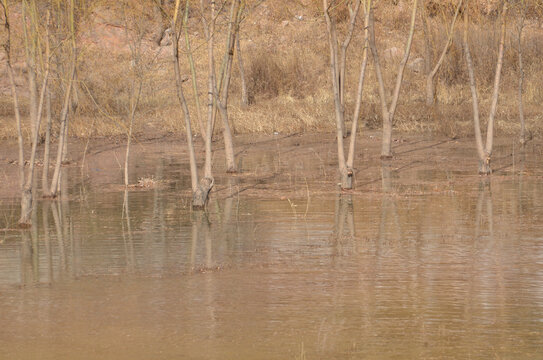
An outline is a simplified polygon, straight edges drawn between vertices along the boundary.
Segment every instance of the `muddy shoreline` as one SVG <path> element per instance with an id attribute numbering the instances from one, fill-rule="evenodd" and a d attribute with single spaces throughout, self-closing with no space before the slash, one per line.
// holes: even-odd
<path id="1" fill-rule="evenodd" d="M 542 177 L 541 156 L 543 152 L 543 142 L 538 139 L 532 140 L 522 149 L 516 138 L 500 137 L 496 139 L 492 165 L 494 173 L 487 179 L 477 175 L 477 161 L 474 140 L 470 138 L 455 139 L 405 134 L 397 134 L 394 138 L 393 148 L 394 158 L 388 161 L 381 161 L 379 155 L 381 140 L 379 131 L 370 131 L 359 135 L 355 165 L 355 189 L 349 192 L 355 194 L 382 193 L 382 171 L 387 168 L 399 179 L 398 183 L 407 186 L 394 189 L 398 193 L 417 195 L 412 185 L 420 185 L 420 192 L 437 192 L 450 191 L 451 185 L 484 180 L 498 181 L 511 176 L 531 176 Z M 235 194 L 246 196 L 291 198 L 304 197 L 313 194 L 335 194 L 338 190 L 336 143 L 333 133 L 300 133 L 288 135 L 240 135 L 234 139 L 237 165 L 241 170 L 238 174 L 228 175 L 224 173 L 224 157 L 222 140 L 218 137 L 213 144 L 213 158 L 215 185 L 212 196 L 225 197 Z M 71 139 L 69 146 L 69 164 L 65 165 L 72 173 L 80 172 L 82 180 L 93 188 L 103 191 L 123 191 L 121 175 L 124 160 L 125 138 L 94 138 L 89 141 L 82 139 Z M 135 138 L 129 168 L 142 167 L 142 159 L 152 162 L 165 157 L 172 159 L 168 170 L 175 173 L 174 178 L 154 179 L 162 181 L 163 185 L 175 181 L 175 177 L 190 177 L 185 141 L 182 136 L 167 134 L 155 134 L 151 136 Z M 13 140 L 0 144 L 0 173 L 3 179 L 3 185 L 0 189 L 0 198 L 5 200 L 18 198 L 17 145 Z M 196 148 L 199 164 L 203 162 L 203 143 L 197 138 Z M 176 188 L 182 197 L 190 197 L 190 187 L 182 188 Z M 135 184 L 147 174 L 132 176 L 130 183 Z M 41 184 L 41 163 L 38 163 L 37 178 Z M 132 190 L 143 190 L 137 186 L 132 186 Z"/>

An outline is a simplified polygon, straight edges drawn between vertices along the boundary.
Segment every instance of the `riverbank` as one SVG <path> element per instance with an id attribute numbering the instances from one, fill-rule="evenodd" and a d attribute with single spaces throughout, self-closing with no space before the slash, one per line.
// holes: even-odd
<path id="1" fill-rule="evenodd" d="M 334 133 L 310 133 L 286 135 L 279 133 L 271 136 L 259 135 L 241 135 L 235 137 L 236 159 L 240 172 L 232 175 L 225 175 L 223 145 L 221 139 L 213 142 L 213 170 L 215 178 L 215 186 L 211 196 L 223 198 L 234 195 L 281 198 L 302 198 L 318 194 L 337 193 L 337 150 Z M 478 182 L 485 178 L 477 175 L 477 161 L 474 139 L 469 138 L 455 139 L 444 137 L 428 137 L 409 134 L 395 134 L 393 147 L 394 159 L 384 162 L 380 160 L 381 133 L 377 131 L 366 131 L 358 137 L 355 165 L 355 188 L 351 193 L 379 193 L 390 190 L 382 180 L 387 176 L 395 177 L 397 185 L 392 191 L 405 195 L 415 195 L 419 193 L 455 191 L 455 185 L 467 182 Z M 140 191 L 157 186 L 174 186 L 182 198 L 190 199 L 190 176 L 186 144 L 183 137 L 169 134 L 155 134 L 151 136 L 138 138 L 133 142 L 129 175 L 132 191 Z M 87 139 L 71 139 L 69 146 L 69 163 L 63 167 L 69 175 L 69 187 L 81 184 L 100 191 L 124 191 L 123 172 L 126 140 L 120 137 Z M 498 137 L 495 142 L 492 167 L 495 172 L 488 178 L 495 181 L 516 176 L 543 177 L 542 157 L 543 152 L 543 141 L 534 138 L 522 149 L 516 138 Z M 14 141 L 4 141 L 0 146 L 0 173 L 3 179 L 3 185 L 0 189 L 0 199 L 18 198 L 17 147 Z M 203 160 L 203 142 L 196 138 L 196 150 L 200 167 Z M 42 163 L 38 161 L 37 179 L 41 179 Z M 76 191 L 69 191 L 75 196 Z"/>

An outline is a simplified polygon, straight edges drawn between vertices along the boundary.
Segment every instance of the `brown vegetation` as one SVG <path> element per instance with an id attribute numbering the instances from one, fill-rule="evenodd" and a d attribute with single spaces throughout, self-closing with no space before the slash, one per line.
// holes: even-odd
<path id="1" fill-rule="evenodd" d="M 246 69 L 250 106 L 243 106 L 239 94 L 241 90 L 238 67 L 233 65 L 229 116 L 234 133 L 271 132 L 291 133 L 302 131 L 330 131 L 335 128 L 333 99 L 327 65 L 328 57 L 325 24 L 320 2 L 307 0 L 297 2 L 270 0 L 262 2 L 249 0 L 242 24 L 240 38 Z M 80 137 L 126 134 L 131 120 L 126 111 L 130 106 L 130 78 L 126 72 L 130 67 L 131 57 L 122 17 L 121 6 L 103 1 L 88 2 L 79 12 L 78 32 L 79 56 L 75 96 L 77 102 L 69 128 L 69 135 Z M 468 79 L 463 56 L 461 31 L 456 28 L 451 46 L 436 77 L 436 107 L 425 108 L 425 75 L 410 64 L 418 58 L 424 58 L 424 40 L 418 17 L 411 59 L 406 72 L 394 125 L 398 131 L 432 132 L 454 137 L 472 135 Z M 173 12 L 171 1 L 162 1 L 162 15 L 158 16 L 152 8 L 153 1 L 141 2 L 149 7 L 140 20 L 146 24 L 147 33 L 142 44 L 142 53 L 149 63 L 137 112 L 134 119 L 135 136 L 145 131 L 170 132 L 185 132 L 171 78 L 171 52 L 168 46 L 157 46 L 156 35 Z M 540 105 L 543 101 L 543 62 L 543 30 L 541 21 L 543 8 L 538 2 L 526 1 L 527 7 L 523 36 L 524 108 L 527 129 L 535 136 L 542 133 Z M 499 36 L 499 16 L 491 11 L 493 2 L 470 1 L 480 9 L 474 19 L 470 29 L 471 50 L 481 99 L 490 98 Z M 375 6 L 376 19 L 377 45 L 384 53 L 382 67 L 387 88 L 392 88 L 394 71 L 402 54 L 401 50 L 409 23 L 411 1 L 380 1 Z M 504 66 L 496 128 L 497 134 L 518 134 L 520 130 L 517 99 L 519 62 L 516 47 L 515 14 L 512 10 L 508 19 Z M 28 139 L 29 94 L 25 92 L 27 80 L 20 22 L 20 5 L 12 3 L 14 41 L 12 53 L 17 87 L 21 94 L 20 107 L 23 118 L 23 133 Z M 456 2 L 428 1 L 423 5 L 431 9 L 428 21 L 431 43 L 437 56 L 447 40 L 447 29 L 454 13 Z M 369 62 L 364 101 L 368 105 L 362 108 L 362 123 L 370 127 L 380 127 L 378 88 L 371 62 Z M 196 10 L 188 16 L 188 34 L 192 42 L 196 70 L 203 74 L 207 66 L 206 43 Z M 0 82 L 0 138 L 13 137 L 16 133 L 11 95 L 5 76 Z M 217 45 L 225 43 L 228 12 L 226 7 L 217 19 Z M 361 53 L 355 50 L 349 55 L 352 59 L 346 69 L 348 79 L 356 79 L 359 71 Z M 336 11 L 338 31 L 344 31 L 348 23 L 348 10 L 339 7 Z M 352 37 L 358 48 L 363 40 L 363 30 L 358 25 Z M 62 97 L 52 97 L 52 113 L 58 114 L 62 106 Z M 352 113 L 356 100 L 354 96 L 346 95 L 345 112 Z M 190 76 L 189 65 L 183 56 L 180 63 L 182 76 Z M 204 96 L 207 80 L 202 76 L 197 79 L 200 96 Z M 346 81 L 346 93 L 355 95 L 356 81 Z M 195 114 L 193 93 L 187 92 L 190 111 Z M 66 82 L 53 79 L 51 87 L 64 87 Z M 53 120 L 52 133 L 58 134 L 59 123 Z M 0 72 L 5 73 L 5 59 L 1 58 Z M 162 45 L 167 44 L 167 36 L 160 35 Z M 193 122 L 194 132 L 200 132 L 199 124 Z M 218 45 L 217 52 L 221 55 L 225 49 Z M 181 53 L 185 50 L 181 40 Z M 482 108 L 489 108 L 483 101 Z"/>
<path id="2" fill-rule="evenodd" d="M 241 47 L 245 55 L 250 107 L 243 107 L 239 96 L 231 96 L 230 120 L 236 132 L 295 132 L 306 129 L 328 131 L 333 130 L 333 103 L 327 71 L 327 56 L 324 19 L 318 1 L 287 2 L 278 0 L 250 3 L 241 30 Z M 130 79 L 126 72 L 131 59 L 119 6 L 99 1 L 90 3 L 85 8 L 78 29 L 82 55 L 79 61 L 77 94 L 78 106 L 69 131 L 71 136 L 83 137 L 104 135 L 125 134 L 130 124 L 126 109 L 130 107 Z M 452 136 L 464 136 L 472 134 L 469 116 L 464 115 L 469 108 L 469 94 L 462 50 L 461 35 L 457 30 L 450 49 L 437 76 L 436 97 L 440 106 L 429 111 L 421 110 L 424 95 L 424 75 L 407 69 L 403 93 L 395 119 L 395 127 L 402 131 L 433 131 Z M 175 99 L 175 89 L 171 85 L 170 51 L 152 41 L 153 29 L 161 28 L 163 20 L 150 11 L 140 20 L 147 24 L 148 31 L 142 51 L 152 62 L 147 75 L 134 125 L 136 135 L 149 127 L 162 131 L 183 131 L 183 123 L 174 116 L 178 109 Z M 527 2 L 528 8 L 523 40 L 525 115 L 528 129 L 535 134 L 541 133 L 541 113 L 537 109 L 543 98 L 543 64 L 540 60 L 543 54 L 543 30 L 540 23 L 541 6 Z M 482 95 L 489 94 L 493 78 L 499 24 L 488 3 L 478 2 L 480 10 L 470 32 L 472 56 Z M 496 131 L 503 133 L 517 133 L 520 128 L 516 101 L 518 58 L 514 47 L 508 46 L 505 53 L 502 95 Z M 383 19 L 376 24 L 378 34 L 388 34 L 376 39 L 381 49 L 402 48 L 402 36 L 408 24 L 410 2 L 385 1 L 376 4 L 376 18 Z M 447 27 L 454 12 L 455 2 L 424 2 L 431 15 L 428 20 L 432 43 L 437 52 L 447 40 Z M 197 13 L 189 15 L 189 27 L 197 69 L 206 69 L 205 36 L 197 24 Z M 3 129 L 0 138 L 12 137 L 16 133 L 9 90 L 3 80 L 1 85 L 0 114 Z M 376 81 L 369 70 L 367 83 L 370 108 L 363 110 L 364 123 L 381 127 L 378 120 L 374 121 L 378 102 Z M 23 55 L 18 46 L 13 46 L 17 84 L 23 89 L 24 77 Z M 415 34 L 412 59 L 424 56 L 422 30 Z M 336 14 L 339 28 L 345 27 L 349 11 L 338 7 Z M 239 69 L 234 65 L 231 92 L 240 92 Z M 21 110 L 24 118 L 29 115 L 29 94 L 21 93 Z M 399 59 L 384 59 L 384 73 L 392 73 Z M 512 12 L 506 43 L 511 44 L 515 38 Z M 218 20 L 218 27 L 223 31 L 228 17 L 226 9 Z M 353 42 L 361 43 L 363 34 L 359 26 L 355 31 Z M 354 76 L 358 71 L 359 65 L 356 61 L 346 71 Z M 53 99 L 53 110 L 59 112 L 62 99 Z M 13 25 L 17 41 L 21 41 L 20 25 Z M 346 110 L 354 107 L 354 99 L 346 97 Z M 182 61 L 182 74 L 190 74 L 187 63 Z M 172 12 L 169 2 L 164 2 L 164 13 Z M 200 78 L 199 89 L 205 89 L 205 79 Z M 347 83 L 348 90 L 356 87 L 355 82 Z M 390 88 L 393 78 L 385 76 Z M 59 127 L 54 122 L 53 131 Z M 192 124 L 198 132 L 198 124 Z M 22 131 L 28 135 L 29 128 Z M 352 53 L 353 58 L 361 55 Z"/>

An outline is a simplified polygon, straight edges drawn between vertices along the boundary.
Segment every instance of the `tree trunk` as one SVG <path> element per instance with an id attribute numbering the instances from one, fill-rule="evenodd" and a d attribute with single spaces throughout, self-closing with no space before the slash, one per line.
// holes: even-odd
<path id="1" fill-rule="evenodd" d="M 381 157 L 383 159 L 392 157 L 390 150 L 390 137 L 385 136 L 388 134 L 392 135 L 390 130 L 390 132 L 384 130 L 385 124 L 389 124 L 388 117 L 389 119 L 389 114 L 386 96 L 384 81 L 382 74 L 378 52 L 375 39 L 375 24 L 373 8 L 370 8 L 370 14 L 369 31 L 370 39 L 369 44 L 373 59 L 375 72 L 377 80 L 379 96 L 380 100 L 383 126 L 383 133 Z M 383 153 L 387 153 L 384 157 Z"/>
<path id="2" fill-rule="evenodd" d="M 338 158 L 338 166 L 340 178 L 340 185 L 341 189 L 352 189 L 353 183 L 353 168 L 348 166 L 345 158 L 344 143 L 343 141 L 345 133 L 344 126 L 344 106 L 342 102 L 344 88 L 342 84 L 344 81 L 345 71 L 346 53 L 353 33 L 357 15 L 358 14 L 361 2 L 358 0 L 355 6 L 355 10 L 350 9 L 350 22 L 348 32 L 345 41 L 343 42 L 340 55 L 338 48 L 338 41 L 335 21 L 330 15 L 329 11 L 330 6 L 327 0 L 323 0 L 323 7 L 327 28 L 330 51 L 330 70 L 332 82 L 332 89 L 334 97 L 334 101 L 336 120 L 336 134 Z M 351 134 L 353 138 L 357 134 Z M 354 123 L 358 119 L 353 119 Z"/>
<path id="3" fill-rule="evenodd" d="M 499 95 L 499 90 L 503 63 L 506 32 L 507 1 L 505 0 L 503 2 L 501 32 L 498 54 L 497 64 L 496 66 L 494 82 L 491 106 L 489 114 L 489 118 L 487 128 L 487 137 L 485 150 L 489 157 L 491 156 L 493 150 L 494 128 L 496 114 Z"/>
<path id="4" fill-rule="evenodd" d="M 174 15 L 172 23 L 173 43 L 172 47 L 174 62 L 174 69 L 176 84 L 177 95 L 184 114 L 187 140 L 187 144 L 189 155 L 193 196 L 192 203 L 192 207 L 196 209 L 205 207 L 208 200 L 208 194 L 214 184 L 214 180 L 211 173 L 211 158 L 212 114 L 208 115 L 205 139 L 205 166 L 204 177 L 199 181 L 192 135 L 190 115 L 189 111 L 182 87 L 182 81 L 180 72 L 178 52 L 178 44 L 179 38 L 176 26 L 180 0 L 176 0 Z M 210 84 L 209 88 L 212 102 L 213 98 L 214 80 L 210 74 Z M 204 23 L 204 28 L 207 29 L 207 25 L 202 11 L 202 19 Z M 212 3 L 212 19 L 214 22 L 214 3 Z M 205 38 L 212 39 L 209 35 L 213 33 L 208 31 Z M 211 103 L 211 109 L 208 108 L 211 113 L 213 103 Z M 201 7 L 203 11 L 203 4 L 201 1 Z M 212 42 L 208 46 L 213 46 Z M 189 4 L 187 0 L 186 7 Z"/>
<path id="5" fill-rule="evenodd" d="M 198 189 L 198 175 L 193 140 L 192 135 L 190 115 L 182 87 L 182 81 L 180 71 L 178 53 L 178 38 L 175 21 L 176 19 L 174 16 L 174 20 L 172 23 L 172 30 L 173 42 L 172 46 L 174 62 L 173 60 L 176 85 L 176 93 L 184 115 L 187 144 L 189 155 L 190 171 L 191 175 L 192 191 L 194 195 Z M 179 0 L 178 0 L 175 6 L 178 6 Z"/>
<path id="6" fill-rule="evenodd" d="M 220 98 L 216 99 L 219 109 L 223 123 L 223 136 L 225 147 L 226 173 L 236 173 L 237 171 L 235 160 L 232 135 L 227 113 L 228 105 L 228 93 L 231 76 L 232 65 L 234 53 L 235 41 L 239 27 L 241 4 L 241 0 L 236 0 L 232 2 L 230 14 L 230 18 L 228 30 L 228 39 L 225 57 L 225 63 L 224 76 L 219 91 L 221 91 Z"/>
<path id="7" fill-rule="evenodd" d="M 354 159 L 356 144 L 356 138 L 360 114 L 363 90 L 366 70 L 368 57 L 369 37 L 369 31 L 370 11 L 372 4 L 372 0 L 368 0 L 368 4 L 364 6 L 364 45 L 360 70 L 359 78 L 355 108 L 352 121 L 351 133 L 348 156 L 346 166 L 352 169 L 354 166 Z"/>
<path id="8" fill-rule="evenodd" d="M 41 118 L 49 74 L 49 68 L 50 60 L 49 55 L 48 26 L 46 29 L 46 57 L 45 70 L 39 103 L 37 101 L 37 97 L 32 101 L 32 113 L 33 121 L 32 126 L 34 127 L 33 136 L 31 140 L 32 146 L 29 164 L 29 170 L 25 177 L 24 142 L 22 135 L 20 111 L 10 54 L 11 37 L 7 6 L 7 2 L 2 2 L 4 13 L 7 38 L 4 47 L 6 53 L 8 74 L 13 98 L 14 110 L 17 124 L 17 128 L 19 155 L 19 175 L 21 194 L 21 215 L 19 221 L 19 226 L 28 226 L 31 222 L 31 216 L 33 204 L 33 192 L 35 187 L 34 178 L 35 160 L 37 148 Z M 34 68 L 32 67 L 34 54 L 28 48 L 28 39 L 26 36 L 26 24 L 25 26 L 25 37 L 27 41 L 27 63 L 29 66 L 29 72 L 33 72 Z M 35 81 L 35 74 L 34 72 L 33 82 L 29 80 L 29 91 L 37 95 L 37 87 Z M 47 15 L 47 26 L 49 25 L 49 12 Z M 32 57 L 28 56 L 30 53 Z"/>
<path id="9" fill-rule="evenodd" d="M 68 113 L 70 101 L 70 97 L 74 79 L 75 73 L 75 59 L 73 59 L 72 67 L 68 85 L 65 95 L 64 100 L 63 107 L 61 113 L 60 121 L 61 125 L 60 132 L 60 136 L 58 141 L 56 161 L 54 171 L 49 193 L 50 197 L 56 197 L 59 191 L 60 177 L 61 176 L 60 172 L 62 163 L 63 154 L 64 148 L 65 150 L 64 144 L 67 140 L 67 131 Z"/>
<path id="10" fill-rule="evenodd" d="M 476 145 L 479 161 L 479 173 L 482 174 L 487 175 L 491 173 L 490 164 L 490 159 L 484 148 L 480 126 L 479 109 L 477 92 L 472 60 L 469 48 L 468 37 L 469 23 L 467 9 L 464 9 L 464 27 L 463 42 L 465 57 L 469 78 L 470 89 L 472 97 L 473 116 Z"/>
<path id="11" fill-rule="evenodd" d="M 388 111 L 388 119 L 386 119 L 388 124 L 383 126 L 383 146 L 381 156 L 385 158 L 389 158 L 392 157 L 392 151 L 391 147 L 392 137 L 392 129 L 394 122 L 394 118 L 399 98 L 404 73 L 410 54 L 414 34 L 416 17 L 418 6 L 418 0 L 414 0 L 409 33 L 404 55 L 399 67 L 398 73 L 390 107 Z M 388 143 L 388 147 L 385 148 L 385 143 Z"/>
<path id="12" fill-rule="evenodd" d="M 375 69 L 379 87 L 379 92 L 381 100 L 383 123 L 383 133 L 382 142 L 381 159 L 388 159 L 392 158 L 392 130 L 394 122 L 394 118 L 399 98 L 404 73 L 410 54 L 414 34 L 416 17 L 418 6 L 418 0 L 414 0 L 411 18 L 409 34 L 407 40 L 403 58 L 399 65 L 398 73 L 396 78 L 396 82 L 392 96 L 391 103 L 388 108 L 384 88 L 384 82 L 381 71 L 375 40 L 375 34 L 373 14 L 371 14 L 370 27 L 370 46 L 374 60 Z"/>
<path id="13" fill-rule="evenodd" d="M 128 169 L 128 165 L 130 152 L 130 148 L 131 140 L 133 132 L 133 126 L 135 115 L 140 99 L 142 89 L 143 81 L 142 79 L 139 79 L 139 83 L 137 92 L 136 97 L 133 101 L 134 102 L 131 109 L 130 118 L 130 122 L 129 129 L 127 137 L 127 144 L 125 157 L 124 172 L 124 180 L 125 186 L 129 186 Z"/>
<path id="14" fill-rule="evenodd" d="M 211 144 L 213 133 L 214 106 L 215 82 L 214 55 L 214 47 L 215 25 L 216 18 L 215 11 L 215 3 L 213 0 L 210 5 L 210 24 L 208 25 L 204 15 L 204 11 L 203 0 L 201 0 L 202 20 L 208 45 L 208 115 L 206 127 L 205 149 L 204 178 L 201 179 L 199 188 L 205 190 L 208 184 L 213 185 L 212 168 L 212 149 Z M 204 206 L 207 201 L 207 196 L 209 191 L 200 191 L 199 198 L 204 196 Z M 195 202 L 193 197 L 193 204 L 197 207 L 201 205 Z"/>
<path id="15" fill-rule="evenodd" d="M 30 104 L 29 112 L 30 116 L 30 120 L 31 138 L 33 142 L 36 137 L 37 128 L 36 130 L 37 115 L 38 99 L 37 87 L 36 74 L 33 62 L 29 59 L 27 62 L 27 67 L 29 83 L 29 99 Z"/>
<path id="16" fill-rule="evenodd" d="M 336 119 L 336 135 L 337 145 L 338 165 L 340 177 L 340 185 L 342 189 L 350 189 L 353 183 L 349 179 L 349 171 L 346 166 L 343 141 L 343 128 L 344 120 L 340 97 L 340 88 L 338 70 L 339 72 L 338 59 L 338 43 L 334 19 L 333 21 L 329 14 L 329 6 L 327 0 L 323 0 L 323 8 L 327 26 L 327 30 L 330 50 L 330 71 L 332 83 L 332 88 L 334 99 L 334 103 Z"/>
<path id="17" fill-rule="evenodd" d="M 25 188 L 21 194 L 21 215 L 18 222 L 19 226 L 25 228 L 30 227 L 31 223 L 31 218 L 33 203 L 33 197 L 31 188 Z"/>
<path id="18" fill-rule="evenodd" d="M 204 209 L 207 203 L 209 193 L 212 188 L 214 184 L 214 181 L 212 177 L 204 177 L 199 182 L 197 190 L 193 193 L 192 206 L 193 209 L 198 210 Z"/>
<path id="19" fill-rule="evenodd" d="M 494 123 L 498 100 L 499 92 L 499 87 L 501 76 L 501 71 L 503 63 L 506 29 L 506 24 L 507 2 L 504 0 L 503 5 L 502 14 L 501 33 L 498 53 L 498 57 L 495 74 L 491 106 L 489 113 L 489 117 L 486 136 L 486 143 L 484 146 L 480 128 L 479 113 L 476 84 L 471 56 L 469 48 L 468 37 L 469 23 L 467 9 L 464 10 L 464 34 L 463 39 L 465 56 L 467 65 L 470 83 L 470 88 L 472 96 L 473 108 L 474 125 L 479 167 L 479 173 L 483 175 L 490 175 L 492 171 L 490 166 L 493 146 Z"/>
<path id="20" fill-rule="evenodd" d="M 55 167 L 49 192 L 51 197 L 56 197 L 60 191 L 62 174 L 61 169 L 62 162 L 66 159 L 68 126 L 68 115 L 71 105 L 71 98 L 76 76 L 77 60 L 77 53 L 75 27 L 75 7 L 74 0 L 70 0 L 68 18 L 69 34 L 71 42 L 71 50 L 70 73 L 68 79 L 68 85 L 65 93 L 63 105 L 60 116 L 60 121 L 61 127 L 59 132 L 60 136 L 58 141 Z"/>
<path id="21" fill-rule="evenodd" d="M 517 47 L 519 66 L 518 98 L 519 117 L 520 123 L 520 137 L 519 141 L 522 146 L 526 145 L 527 139 L 524 113 L 523 98 L 524 72 L 523 61 L 522 40 L 522 36 L 524 25 L 525 17 L 526 15 L 525 8 L 523 7 L 518 27 L 518 40 Z M 524 2 L 522 6 L 525 6 Z"/>
<path id="22" fill-rule="evenodd" d="M 427 75 L 426 88 L 426 105 L 433 105 L 435 102 L 435 84 L 434 77 L 430 78 L 429 75 L 432 71 L 433 55 L 433 48 L 427 19 L 428 13 L 425 6 L 423 6 L 423 10 L 421 13 L 421 20 L 424 38 L 425 62 L 424 60 L 425 74 Z"/>
<path id="23" fill-rule="evenodd" d="M 393 126 L 390 112 L 387 111 L 383 116 L 382 139 L 381 156 L 379 157 L 383 160 L 393 159 L 392 148 L 392 128 Z"/>
<path id="24" fill-rule="evenodd" d="M 351 42 L 354 31 L 357 16 L 361 5 L 361 1 L 356 1 L 354 10 L 349 5 L 349 23 L 346 37 L 341 46 L 338 62 L 339 71 L 337 75 L 338 76 L 339 92 L 340 101 L 341 107 L 341 111 L 345 114 L 345 95 L 346 73 L 346 63 L 347 51 Z M 345 117 L 343 114 L 343 123 L 341 124 L 343 137 L 345 138 L 347 135 L 345 128 Z"/>
<path id="25" fill-rule="evenodd" d="M 191 75 L 192 83 L 193 93 L 195 100 L 197 115 L 197 121 L 201 136 L 203 141 L 205 141 L 206 135 L 206 130 L 203 121 L 199 95 L 197 81 L 196 71 L 195 64 L 193 59 L 191 45 L 189 37 L 188 26 L 189 0 L 186 0 L 183 18 L 183 22 L 182 26 L 184 33 L 185 43 L 187 56 L 191 71 Z"/>
<path id="26" fill-rule="evenodd" d="M 49 186 L 49 177 L 50 153 L 51 131 L 52 120 L 51 107 L 51 95 L 49 89 L 47 89 L 46 98 L 46 123 L 45 136 L 43 161 L 42 180 L 42 191 L 44 197 L 50 197 Z"/>

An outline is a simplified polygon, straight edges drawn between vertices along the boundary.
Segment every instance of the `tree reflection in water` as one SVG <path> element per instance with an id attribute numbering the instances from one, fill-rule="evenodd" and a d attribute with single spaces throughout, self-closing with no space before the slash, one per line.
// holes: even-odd
<path id="1" fill-rule="evenodd" d="M 393 245 L 394 240 L 400 241 L 402 237 L 402 229 L 398 213 L 397 202 L 398 194 L 394 186 L 393 179 L 395 174 L 390 165 L 385 163 L 381 166 L 382 184 L 382 195 L 380 225 L 378 239 L 378 249 L 386 248 Z"/>

